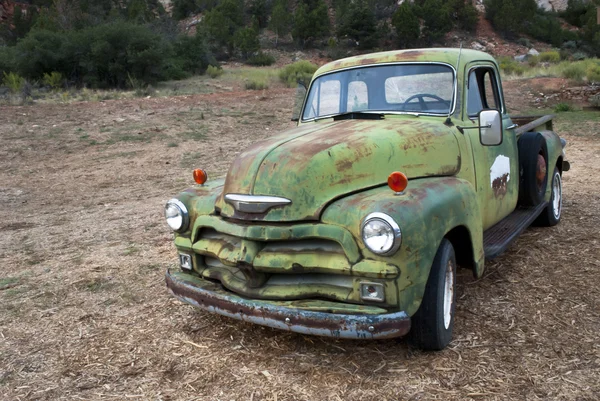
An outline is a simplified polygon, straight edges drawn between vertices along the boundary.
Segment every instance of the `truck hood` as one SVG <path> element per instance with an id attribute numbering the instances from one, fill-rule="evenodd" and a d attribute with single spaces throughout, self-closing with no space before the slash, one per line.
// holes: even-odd
<path id="1" fill-rule="evenodd" d="M 225 181 L 223 192 L 217 199 L 215 205 L 224 217 L 247 220 L 280 221 L 317 220 L 327 204 L 336 199 L 355 192 L 386 184 L 389 174 L 394 171 L 402 171 L 409 178 L 456 175 L 460 168 L 460 152 L 454 133 L 438 119 L 422 117 L 407 116 L 380 120 L 348 120 L 305 124 L 255 144 L 240 154 L 232 164 Z M 291 203 L 277 206 L 260 213 L 247 213 L 236 209 L 224 197 L 229 194 L 270 196 L 289 199 Z"/>

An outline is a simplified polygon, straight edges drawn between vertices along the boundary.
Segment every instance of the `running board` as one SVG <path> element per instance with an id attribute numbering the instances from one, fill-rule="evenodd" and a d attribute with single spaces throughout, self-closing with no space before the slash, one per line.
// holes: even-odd
<path id="1" fill-rule="evenodd" d="M 495 225 L 484 232 L 483 239 L 485 258 L 488 260 L 495 258 L 505 251 L 514 240 L 537 218 L 547 205 L 547 201 L 536 206 L 527 208 L 523 207 L 519 207 L 513 212 Z"/>

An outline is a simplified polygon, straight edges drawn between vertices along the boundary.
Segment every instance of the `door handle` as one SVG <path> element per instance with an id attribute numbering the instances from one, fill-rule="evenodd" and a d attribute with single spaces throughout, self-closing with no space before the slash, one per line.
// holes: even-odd
<path id="1" fill-rule="evenodd" d="M 517 128 L 520 126 L 517 124 L 513 124 L 511 125 L 505 129 L 509 130 L 512 130 Z"/>

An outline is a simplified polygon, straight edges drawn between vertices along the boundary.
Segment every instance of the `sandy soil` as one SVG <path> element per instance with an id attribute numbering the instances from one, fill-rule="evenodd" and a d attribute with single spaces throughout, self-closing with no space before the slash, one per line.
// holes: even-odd
<path id="1" fill-rule="evenodd" d="M 600 120 L 580 122 L 559 115 L 555 128 L 569 140 L 568 154 L 573 169 L 564 176 L 565 204 L 562 224 L 550 229 L 531 228 L 505 255 L 487 264 L 485 278 L 475 281 L 465 272 L 461 275 L 455 339 L 446 351 L 424 354 L 401 341 L 355 342 L 303 336 L 255 326 L 201 312 L 170 298 L 164 284 L 164 269 L 177 263 L 172 237 L 162 217 L 163 202 L 192 183 L 191 168 L 204 167 L 211 177 L 223 175 L 234 156 L 246 146 L 288 126 L 293 90 L 280 88 L 263 92 L 235 92 L 223 94 L 0 108 L 0 400 L 140 399 L 145 400 L 245 400 L 326 399 L 337 400 L 442 399 L 550 399 L 595 400 L 600 398 L 600 249 L 598 234 L 600 222 Z M 515 105 L 522 101 L 518 84 L 507 88 L 507 99 Z"/>

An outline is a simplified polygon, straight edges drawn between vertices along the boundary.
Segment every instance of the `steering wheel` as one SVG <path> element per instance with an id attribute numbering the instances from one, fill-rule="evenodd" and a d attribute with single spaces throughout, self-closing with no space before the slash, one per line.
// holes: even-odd
<path id="1" fill-rule="evenodd" d="M 410 96 L 404 103 L 402 107 L 406 109 L 408 105 L 408 103 L 415 99 L 418 99 L 421 110 L 428 110 L 428 108 L 424 100 L 424 98 L 431 98 L 436 100 L 437 101 L 445 103 L 446 101 L 440 97 L 436 95 L 423 93 L 424 94 L 417 94 Z"/>

